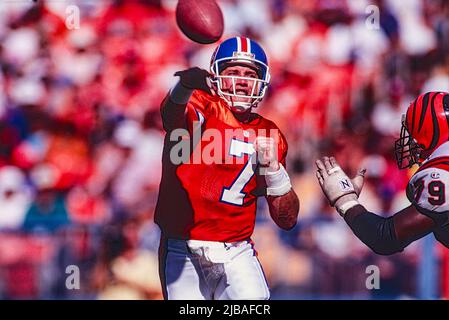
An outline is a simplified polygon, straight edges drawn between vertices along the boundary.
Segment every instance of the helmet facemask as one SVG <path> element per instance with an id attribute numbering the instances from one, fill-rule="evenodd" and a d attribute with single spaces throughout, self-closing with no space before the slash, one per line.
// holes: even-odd
<path id="1" fill-rule="evenodd" d="M 259 61 L 251 59 L 245 59 L 223 58 L 215 61 L 211 66 L 211 71 L 214 76 L 211 81 L 215 85 L 215 90 L 219 96 L 223 98 L 231 108 L 240 112 L 243 112 L 253 107 L 256 107 L 263 98 L 265 94 L 270 78 L 267 65 Z M 229 64 L 244 65 L 251 65 L 251 67 L 256 69 L 259 76 L 259 78 L 246 77 L 220 74 Z M 238 93 L 237 81 L 247 81 L 249 88 L 252 84 L 252 88 L 248 94 Z M 226 89 L 223 83 L 230 78 L 232 87 L 231 90 Z M 235 101 L 237 97 L 237 100 L 244 99 L 248 101 Z"/>
<path id="2" fill-rule="evenodd" d="M 405 121 L 405 116 L 403 116 L 401 129 L 400 138 L 396 140 L 395 145 L 395 153 L 397 164 L 400 169 L 404 169 L 412 167 L 415 164 L 420 164 L 420 154 L 422 149 L 419 145 L 413 138 L 410 134 L 406 126 Z"/>

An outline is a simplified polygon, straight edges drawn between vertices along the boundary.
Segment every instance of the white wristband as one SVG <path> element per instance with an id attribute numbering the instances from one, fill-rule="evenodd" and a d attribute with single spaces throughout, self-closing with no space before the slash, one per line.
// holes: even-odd
<path id="1" fill-rule="evenodd" d="M 340 206 L 337 209 L 339 213 L 343 218 L 345 214 L 349 209 L 350 209 L 356 206 L 357 205 L 359 205 L 359 202 L 355 200 L 352 200 L 344 203 Z"/>
<path id="2" fill-rule="evenodd" d="M 191 95 L 192 95 L 194 90 L 186 88 L 179 82 L 170 90 L 170 100 L 174 103 L 181 105 L 187 104 L 190 99 Z"/>
<path id="3" fill-rule="evenodd" d="M 275 172 L 265 172 L 265 179 L 267 187 L 267 195 L 276 196 L 281 196 L 289 192 L 292 187 L 290 179 L 284 167 L 280 164 L 279 170 Z"/>

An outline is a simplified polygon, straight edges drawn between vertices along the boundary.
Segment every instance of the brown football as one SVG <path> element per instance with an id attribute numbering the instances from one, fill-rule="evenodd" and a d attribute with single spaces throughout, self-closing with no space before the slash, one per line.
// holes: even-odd
<path id="1" fill-rule="evenodd" d="M 209 44 L 218 41 L 222 36 L 224 28 L 224 21 L 222 12 L 215 0 L 179 0 L 176 9 L 176 20 L 179 27 L 186 36 L 193 41 L 203 44 Z"/>

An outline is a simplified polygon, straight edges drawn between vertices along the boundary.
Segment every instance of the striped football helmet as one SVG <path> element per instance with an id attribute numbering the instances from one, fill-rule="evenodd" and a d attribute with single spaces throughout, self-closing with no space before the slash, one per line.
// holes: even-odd
<path id="1" fill-rule="evenodd" d="M 416 100 L 411 103 L 403 117 L 401 132 L 400 137 L 395 143 L 395 149 L 397 164 L 400 169 L 408 168 L 416 163 L 420 164 L 436 149 L 441 145 L 449 140 L 449 93 L 445 92 L 429 92 L 419 96 Z"/>
<path id="2" fill-rule="evenodd" d="M 228 104 L 231 108 L 237 106 L 245 110 L 256 106 L 263 98 L 270 81 L 270 76 L 267 57 L 263 49 L 257 42 L 245 37 L 234 37 L 226 40 L 219 45 L 213 53 L 210 65 L 210 69 L 213 76 L 212 82 L 218 95 L 222 97 Z M 253 78 L 237 76 L 222 75 L 221 72 L 228 66 L 233 64 L 250 66 L 257 71 L 258 78 Z M 254 81 L 250 94 L 246 95 L 237 92 L 236 87 L 237 80 Z M 223 90 L 223 80 L 227 78 L 232 80 L 232 90 Z M 234 98 L 247 98 L 248 102 L 236 102 Z"/>

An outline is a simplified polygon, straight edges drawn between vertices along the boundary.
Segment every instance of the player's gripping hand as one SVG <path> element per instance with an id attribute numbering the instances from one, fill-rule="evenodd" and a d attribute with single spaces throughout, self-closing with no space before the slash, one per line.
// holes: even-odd
<path id="1" fill-rule="evenodd" d="M 257 155 L 257 159 L 259 164 L 267 169 L 267 172 L 275 172 L 279 170 L 280 166 L 278 161 L 277 152 L 277 145 L 275 139 L 268 137 L 258 136 L 255 140 L 253 145 Z"/>
<path id="2" fill-rule="evenodd" d="M 212 88 L 210 78 L 211 80 L 211 74 L 207 71 L 197 67 L 186 69 L 186 70 L 176 72 L 174 75 L 180 77 L 180 84 L 185 88 L 190 90 L 194 90 L 198 89 L 206 92 L 211 95 L 213 95 L 214 91 Z"/>
<path id="3" fill-rule="evenodd" d="M 334 157 L 323 157 L 322 159 L 316 161 L 317 169 L 316 174 L 320 185 L 323 192 L 329 201 L 330 205 L 336 207 L 338 211 L 342 214 L 350 207 L 357 203 L 358 196 L 363 188 L 365 169 L 361 169 L 353 179 L 350 179 L 337 163 Z"/>
<path id="4" fill-rule="evenodd" d="M 290 193 L 292 187 L 290 179 L 287 172 L 283 166 L 278 160 L 278 150 L 277 141 L 270 137 L 266 137 L 258 136 L 255 140 L 253 144 L 257 157 L 257 161 L 260 166 L 260 174 L 265 177 L 267 196 L 280 197 Z M 269 204 L 273 201 L 270 197 Z"/>

